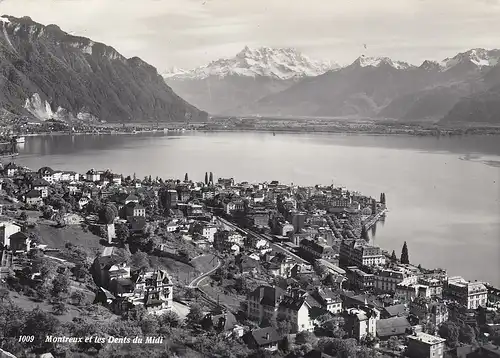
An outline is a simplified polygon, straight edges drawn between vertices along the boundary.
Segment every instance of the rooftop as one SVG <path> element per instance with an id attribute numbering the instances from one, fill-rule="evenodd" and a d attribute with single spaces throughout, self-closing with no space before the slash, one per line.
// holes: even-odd
<path id="1" fill-rule="evenodd" d="M 442 338 L 425 333 L 421 332 L 420 332 L 413 335 L 407 337 L 411 340 L 416 341 L 417 341 L 430 345 L 438 344 L 440 343 L 444 343 L 446 340 Z"/>

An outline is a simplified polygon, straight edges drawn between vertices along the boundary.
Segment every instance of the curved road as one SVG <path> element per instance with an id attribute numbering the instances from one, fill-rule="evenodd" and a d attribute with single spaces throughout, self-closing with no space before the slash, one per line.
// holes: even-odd
<path id="1" fill-rule="evenodd" d="M 222 261 L 218 258 L 216 258 L 218 262 L 216 266 L 209 271 L 202 274 L 198 277 L 193 280 L 187 287 L 192 288 L 197 288 L 202 281 L 208 276 L 209 276 L 217 270 L 217 269 L 221 267 L 222 263 Z"/>

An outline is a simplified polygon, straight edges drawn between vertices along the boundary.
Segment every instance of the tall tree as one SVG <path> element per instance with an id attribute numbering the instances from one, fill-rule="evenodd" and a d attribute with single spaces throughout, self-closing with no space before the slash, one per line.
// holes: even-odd
<path id="1" fill-rule="evenodd" d="M 393 262 L 397 261 L 397 257 L 395 251 L 396 250 L 393 250 L 391 255 L 391 259 Z"/>
<path id="2" fill-rule="evenodd" d="M 185 182 L 188 182 L 189 181 L 188 174 L 189 173 L 186 173 L 184 179 Z"/>
<path id="3" fill-rule="evenodd" d="M 208 174 L 208 172 L 205 172 L 205 185 L 208 185 L 209 181 Z"/>
<path id="4" fill-rule="evenodd" d="M 210 172 L 209 177 L 209 183 L 213 184 L 213 174 L 214 173 Z"/>
<path id="5" fill-rule="evenodd" d="M 365 225 L 362 226 L 361 234 L 361 238 L 368 242 L 369 240 L 370 242 L 370 236 L 369 238 L 368 230 L 367 230 Z"/>
<path id="6" fill-rule="evenodd" d="M 407 245 L 406 241 L 405 241 L 402 249 L 401 258 L 401 263 L 404 264 L 409 264 L 409 257 Z"/>

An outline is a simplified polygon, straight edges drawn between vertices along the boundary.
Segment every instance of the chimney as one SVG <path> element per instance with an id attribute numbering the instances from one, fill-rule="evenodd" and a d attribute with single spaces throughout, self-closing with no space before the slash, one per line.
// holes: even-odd
<path id="1" fill-rule="evenodd" d="M 271 339 L 270 338 L 270 334 L 268 333 L 266 333 L 265 338 L 267 340 Z"/>

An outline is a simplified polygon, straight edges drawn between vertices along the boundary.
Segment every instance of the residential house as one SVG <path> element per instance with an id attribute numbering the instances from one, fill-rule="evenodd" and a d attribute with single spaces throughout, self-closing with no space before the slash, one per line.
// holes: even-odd
<path id="1" fill-rule="evenodd" d="M 17 224 L 12 221 L 0 221 L 0 243 L 1 245 L 10 247 L 10 237 L 15 234 L 21 231 L 21 226 Z"/>
<path id="2" fill-rule="evenodd" d="M 211 243 L 213 243 L 215 239 L 215 235 L 218 231 L 217 226 L 211 223 L 197 222 L 194 226 L 194 232 L 199 234 L 205 238 Z"/>
<path id="3" fill-rule="evenodd" d="M 398 305 L 385 306 L 381 313 L 381 318 L 387 319 L 385 318 L 399 317 L 408 316 L 409 311 L 407 305 L 403 304 L 396 304 Z"/>
<path id="4" fill-rule="evenodd" d="M 405 303 L 409 303 L 413 301 L 417 297 L 430 298 L 430 291 L 428 287 L 424 285 L 416 284 L 410 281 L 410 282 L 405 280 L 396 286 L 395 298 L 401 302 Z"/>
<path id="5" fill-rule="evenodd" d="M 411 325 L 406 317 L 391 317 L 393 318 L 381 319 L 376 322 L 376 333 L 377 337 L 381 340 L 387 340 L 391 337 L 405 336 L 409 332 L 411 331 Z"/>
<path id="6" fill-rule="evenodd" d="M 118 174 L 113 174 L 112 177 L 112 183 L 116 185 L 122 185 L 122 176 Z"/>
<path id="7" fill-rule="evenodd" d="M 90 169 L 86 174 L 86 181 L 91 182 L 96 182 L 100 181 L 101 175 L 101 173 L 93 169 Z"/>
<path id="8" fill-rule="evenodd" d="M 38 173 L 41 179 L 49 183 L 53 183 L 56 181 L 54 176 L 55 172 L 52 168 L 48 167 L 43 167 L 38 170 Z"/>
<path id="9" fill-rule="evenodd" d="M 78 204 L 79 210 L 81 210 L 89 203 L 90 199 L 88 197 L 84 196 L 83 196 L 78 200 Z"/>
<path id="10" fill-rule="evenodd" d="M 146 215 L 146 210 L 144 207 L 133 201 L 131 201 L 125 205 L 125 217 L 145 217 Z"/>
<path id="11" fill-rule="evenodd" d="M 42 195 L 40 191 L 32 189 L 25 194 L 23 196 L 24 201 L 26 204 L 33 205 L 42 205 L 43 203 Z"/>
<path id="12" fill-rule="evenodd" d="M 80 179 L 80 174 L 77 173 L 73 171 L 62 171 L 64 172 L 60 172 L 60 181 L 69 182 L 78 182 Z"/>
<path id="13" fill-rule="evenodd" d="M 290 234 L 293 234 L 295 230 L 293 226 L 290 223 L 286 222 L 279 222 L 277 226 L 277 234 L 281 236 L 286 237 Z"/>
<path id="14" fill-rule="evenodd" d="M 407 356 L 411 358 L 444 358 L 444 347 L 446 340 L 442 338 L 424 333 L 420 332 L 408 336 Z"/>
<path id="15" fill-rule="evenodd" d="M 18 232 L 13 234 L 9 237 L 9 245 L 11 250 L 15 252 L 26 252 L 30 251 L 31 247 L 31 242 L 32 240 L 24 233 L 22 232 Z"/>
<path id="16" fill-rule="evenodd" d="M 19 166 L 18 166 L 14 163 L 11 162 L 9 163 L 3 167 L 3 170 L 5 174 L 9 177 L 14 177 L 19 172 L 20 168 Z"/>
<path id="17" fill-rule="evenodd" d="M 286 317 L 292 324 L 292 331 L 297 332 L 305 330 L 312 331 L 314 327 L 311 315 L 315 310 L 320 309 L 321 305 L 310 295 L 306 292 L 301 290 L 294 290 L 287 292 L 277 287 L 265 286 L 260 286 L 247 296 L 247 314 L 250 320 L 260 322 L 271 321 L 280 316 Z"/>
<path id="18" fill-rule="evenodd" d="M 257 272 L 257 271 L 260 266 L 260 262 L 254 258 L 246 255 L 238 255 L 235 259 L 235 263 L 238 267 L 241 273 L 244 274 L 254 273 Z"/>
<path id="19" fill-rule="evenodd" d="M 46 198 L 48 195 L 48 191 L 50 184 L 47 180 L 38 178 L 31 183 L 31 188 L 40 192 L 42 198 Z"/>
<path id="20" fill-rule="evenodd" d="M 282 253 L 277 253 L 269 262 L 269 268 L 274 276 L 280 276 L 286 278 L 291 277 L 291 272 L 292 268 L 297 264 L 292 258 L 287 256 Z"/>
<path id="21" fill-rule="evenodd" d="M 243 212 L 245 208 L 245 204 L 243 200 L 233 200 L 227 203 L 224 203 L 224 212 L 229 215 L 231 215 L 237 212 Z"/>
<path id="22" fill-rule="evenodd" d="M 234 245 L 241 247 L 245 246 L 244 245 L 244 238 L 239 234 L 235 232 L 229 231 L 218 231 L 214 236 L 214 246 L 217 250 L 222 251 L 226 251 L 231 250 Z"/>
<path id="23" fill-rule="evenodd" d="M 275 328 L 271 327 L 265 327 L 267 328 L 262 328 L 251 331 L 244 335 L 243 339 L 250 349 L 261 349 L 273 352 L 278 350 L 278 343 L 281 339 L 281 338 Z"/>
<path id="24" fill-rule="evenodd" d="M 470 309 L 476 309 L 480 307 L 486 307 L 487 301 L 488 291 L 485 285 L 480 282 L 469 282 L 460 277 L 452 277 L 447 280 L 444 293 L 447 297 L 456 300 L 460 304 Z"/>
<path id="25" fill-rule="evenodd" d="M 135 283 L 134 296 L 139 295 L 143 300 L 144 307 L 148 310 L 171 310 L 173 306 L 173 283 L 168 273 L 164 270 L 150 270 L 139 275 Z"/>
<path id="26" fill-rule="evenodd" d="M 343 308 L 342 300 L 340 296 L 335 291 L 330 288 L 323 288 L 317 287 L 315 291 L 311 294 L 321 306 L 323 309 L 333 314 L 338 314 L 342 312 Z"/>
<path id="27" fill-rule="evenodd" d="M 410 314 L 418 318 L 421 323 L 428 323 L 432 324 L 436 328 L 444 322 L 448 320 L 449 316 L 447 305 L 442 302 L 434 300 L 430 298 L 416 297 L 410 304 Z"/>
<path id="28" fill-rule="evenodd" d="M 375 337 L 376 335 L 376 331 L 377 313 L 373 309 L 366 307 L 362 307 L 360 308 L 350 308 L 346 310 L 343 314 L 345 322 L 344 329 L 350 338 L 354 338 L 360 340 L 364 338 L 368 335 Z"/>
<path id="29" fill-rule="evenodd" d="M 130 203 L 134 203 L 139 204 L 139 198 L 135 195 L 133 194 L 129 194 L 124 200 L 124 204 L 126 205 Z"/>

